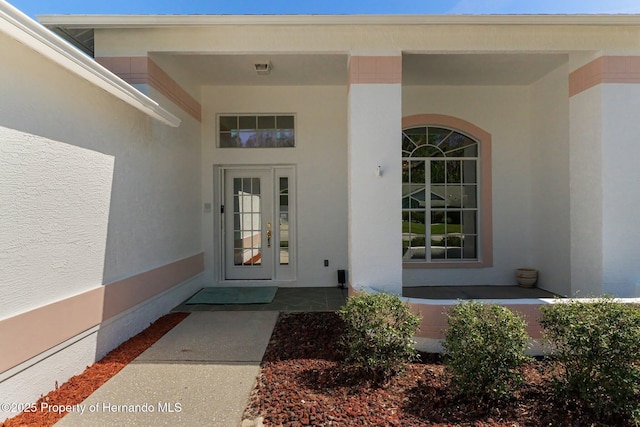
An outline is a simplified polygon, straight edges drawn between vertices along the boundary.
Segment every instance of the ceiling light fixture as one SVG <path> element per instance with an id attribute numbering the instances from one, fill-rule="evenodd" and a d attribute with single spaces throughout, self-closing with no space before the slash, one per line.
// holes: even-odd
<path id="1" fill-rule="evenodd" d="M 270 61 L 266 61 L 268 62 L 255 63 L 254 66 L 256 72 L 260 75 L 266 75 L 270 74 L 272 67 L 272 65 Z"/>

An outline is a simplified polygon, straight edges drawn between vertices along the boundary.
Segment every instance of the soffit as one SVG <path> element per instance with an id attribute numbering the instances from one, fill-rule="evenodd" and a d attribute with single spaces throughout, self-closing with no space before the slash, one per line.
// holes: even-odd
<path id="1" fill-rule="evenodd" d="M 403 54 L 403 85 L 527 85 L 536 81 L 568 60 L 567 54 L 501 54 L 491 53 L 479 54 Z"/>
<path id="2" fill-rule="evenodd" d="M 202 85 L 347 85 L 347 76 L 348 56 L 344 54 L 241 54 L 234 55 L 222 54 L 211 55 L 207 54 L 178 54 L 154 53 L 150 56 L 160 67 L 173 76 L 177 76 L 178 80 L 187 78 L 191 80 L 191 84 Z M 270 61 L 272 65 L 272 69 L 269 75 L 258 75 L 254 68 L 254 63 L 262 63 Z"/>
<path id="3" fill-rule="evenodd" d="M 346 85 L 348 78 L 348 56 L 344 54 L 215 54 L 152 53 L 151 57 L 157 64 L 178 81 L 184 84 L 199 86 L 204 85 L 283 85 Z M 445 85 L 449 86 L 470 85 L 529 85 L 569 60 L 566 54 L 508 54 L 486 53 L 484 54 L 404 54 L 402 67 L 403 71 L 403 85 Z M 257 75 L 253 64 L 270 61 L 273 67 L 270 75 Z"/>

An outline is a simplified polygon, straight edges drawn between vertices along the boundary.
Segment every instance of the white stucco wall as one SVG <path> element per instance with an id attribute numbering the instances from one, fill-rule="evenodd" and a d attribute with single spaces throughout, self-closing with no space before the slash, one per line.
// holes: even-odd
<path id="1" fill-rule="evenodd" d="M 532 224 L 532 249 L 533 257 L 531 267 L 539 270 L 537 286 L 561 295 L 571 295 L 570 203 L 569 184 L 569 112 L 568 65 L 561 66 L 530 86 L 531 100 L 531 147 L 530 151 L 532 182 L 531 204 Z"/>
<path id="2" fill-rule="evenodd" d="M 200 125 L 172 105 L 166 106 L 183 119 L 180 128 L 172 128 L 158 122 L 6 36 L 0 34 L 0 71 L 0 245 L 0 320 L 85 292 L 122 278 L 129 277 L 201 252 L 200 235 Z M 60 359 L 29 360 L 18 375 L 0 376 L 0 401 L 18 401 L 15 396 L 33 401 L 72 375 L 83 371 L 87 364 L 146 326 L 169 306 L 177 304 L 184 295 L 179 292 L 152 307 L 131 310 L 110 325 L 108 336 L 101 336 L 100 330 L 88 346 L 86 341 L 67 349 L 64 369 L 54 368 Z"/>
<path id="3" fill-rule="evenodd" d="M 570 177 L 570 219 L 571 241 L 571 272 L 572 294 L 579 290 L 578 296 L 600 295 L 602 291 L 602 226 L 603 222 L 602 151 L 602 84 L 582 92 L 570 98 L 570 159 L 569 163 Z"/>
<path id="4" fill-rule="evenodd" d="M 402 198 L 401 139 L 401 84 L 354 84 L 350 86 L 349 101 L 349 262 L 349 283 L 356 287 L 364 286 L 397 294 L 402 294 L 401 217 Z M 378 165 L 382 173 L 377 177 Z"/>
<path id="5" fill-rule="evenodd" d="M 214 202 L 213 165 L 256 165 L 260 164 L 295 165 L 297 177 L 297 211 L 298 277 L 296 281 L 279 283 L 283 286 L 335 286 L 337 282 L 336 269 L 347 269 L 347 127 L 347 88 L 340 86 L 251 86 L 244 87 L 225 86 L 207 86 L 202 89 L 203 121 L 202 144 L 202 202 Z M 222 149 L 216 147 L 216 115 L 221 113 L 249 114 L 272 113 L 293 113 L 296 117 L 296 147 L 277 149 Z M 214 230 L 214 214 L 219 213 L 219 206 L 214 206 L 211 212 L 202 214 L 202 239 L 205 250 L 206 282 L 209 286 L 216 284 L 220 273 L 214 253 L 218 248 L 218 230 Z M 324 267 L 324 259 L 329 259 L 329 267 Z"/>
<path id="6" fill-rule="evenodd" d="M 199 174 L 193 170 L 199 161 L 199 125 L 185 114 L 180 128 L 171 128 L 155 121 L 45 60 L 12 40 L 0 37 L 0 48 L 10 60 L 5 62 L 0 89 L 0 125 L 27 134 L 30 144 L 16 144 L 9 160 L 17 167 L 27 163 L 33 172 L 20 186 L 33 192 L 34 196 L 28 200 L 10 192 L 8 196 L 21 204 L 22 213 L 31 217 L 30 228 L 23 229 L 24 237 L 20 237 L 22 252 L 3 259 L 9 266 L 30 265 L 32 270 L 26 275 L 10 267 L 1 271 L 13 277 L 12 285 L 22 290 L 18 302 L 6 301 L 0 309 L 0 318 L 58 299 L 195 254 L 200 251 L 200 234 L 197 226 L 199 215 Z M 65 245 L 65 264 L 69 266 L 88 260 L 75 258 L 69 250 L 73 247 L 76 252 L 86 251 L 81 240 L 71 234 L 65 239 L 60 229 L 48 234 L 44 228 L 63 221 L 74 225 L 76 234 L 87 238 L 98 227 L 105 227 L 108 218 L 107 238 L 94 239 L 92 281 L 69 280 L 67 270 L 52 258 L 47 261 L 35 254 L 35 248 L 26 244 L 25 238 L 39 236 L 40 251 L 54 244 Z M 93 198 L 100 201 L 98 216 L 92 221 L 74 217 L 74 209 L 66 209 L 67 216 L 43 202 L 45 192 L 40 190 L 42 177 L 46 177 L 49 186 L 74 181 L 75 186 L 60 186 L 57 204 L 68 205 L 65 196 L 87 210 Z M 12 217 L 3 208 L 3 227 L 12 224 Z M 30 139 L 29 134 L 44 136 L 49 141 Z M 35 275 L 46 278 L 47 285 L 43 286 L 42 280 L 33 280 Z M 93 188 L 96 180 L 103 182 L 99 188 Z M 89 165 L 101 159 L 95 170 Z M 86 164 L 79 170 L 74 164 Z M 58 158 L 57 163 L 51 162 L 51 158 Z M 67 271 L 60 276 L 54 272 Z"/>
<path id="7" fill-rule="evenodd" d="M 112 156 L 0 126 L 0 203 L 1 209 L 0 234 L 2 253 L 0 260 L 0 291 L 3 296 L 3 303 L 0 307 L 0 318 L 11 316 L 98 286 L 102 284 L 114 161 Z"/>
<path id="8" fill-rule="evenodd" d="M 405 86 L 402 93 L 403 117 L 419 114 L 441 114 L 453 116 L 467 121 L 492 134 L 493 228 L 493 267 L 486 268 L 434 269 L 404 269 L 404 286 L 433 285 L 515 285 L 514 270 L 519 267 L 532 265 L 533 260 L 531 196 L 532 186 L 530 95 L 528 86 L 469 86 L 465 87 L 435 86 Z"/>
<path id="9" fill-rule="evenodd" d="M 640 157 L 640 145 L 637 140 L 640 133 L 640 121 L 637 116 L 640 111 L 640 84 L 606 84 L 601 87 L 602 105 L 602 175 L 603 179 L 602 196 L 602 227 L 603 293 L 612 293 L 621 297 L 640 297 L 640 228 L 638 224 L 638 216 L 640 197 L 640 169 L 637 164 Z"/>

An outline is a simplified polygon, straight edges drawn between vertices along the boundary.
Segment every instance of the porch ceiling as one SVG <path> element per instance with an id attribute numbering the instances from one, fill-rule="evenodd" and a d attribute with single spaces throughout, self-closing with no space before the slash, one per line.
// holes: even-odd
<path id="1" fill-rule="evenodd" d="M 482 53 L 470 54 L 403 54 L 403 85 L 527 85 L 536 81 L 568 60 L 568 56 L 564 54 L 556 54 L 516 53 L 512 54 Z"/>
<path id="2" fill-rule="evenodd" d="M 172 76 L 183 76 L 190 79 L 195 85 L 346 85 L 348 56 L 343 54 L 212 54 L 153 53 L 151 58 Z M 254 68 L 254 63 L 262 63 L 271 61 L 272 69 L 270 75 L 258 75 Z"/>
<path id="3" fill-rule="evenodd" d="M 167 72 L 177 80 L 197 86 L 204 85 L 347 85 L 348 76 L 348 56 L 344 54 L 318 53 L 291 54 L 207 54 L 177 52 L 179 53 L 152 53 L 152 58 Z M 567 54 L 531 53 L 478 53 L 426 54 L 408 53 L 403 55 L 403 85 L 526 85 L 531 84 L 568 60 Z M 273 69 L 269 75 L 258 75 L 254 68 L 254 64 L 268 61 L 272 63 Z"/>

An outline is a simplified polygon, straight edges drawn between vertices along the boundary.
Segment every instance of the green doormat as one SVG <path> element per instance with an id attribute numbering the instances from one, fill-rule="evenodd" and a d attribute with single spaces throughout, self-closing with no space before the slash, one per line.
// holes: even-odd
<path id="1" fill-rule="evenodd" d="M 185 303 L 189 305 L 198 304 L 263 304 L 270 303 L 274 298 L 278 288 L 273 285 L 268 287 L 210 287 L 204 288 L 197 293 Z"/>

